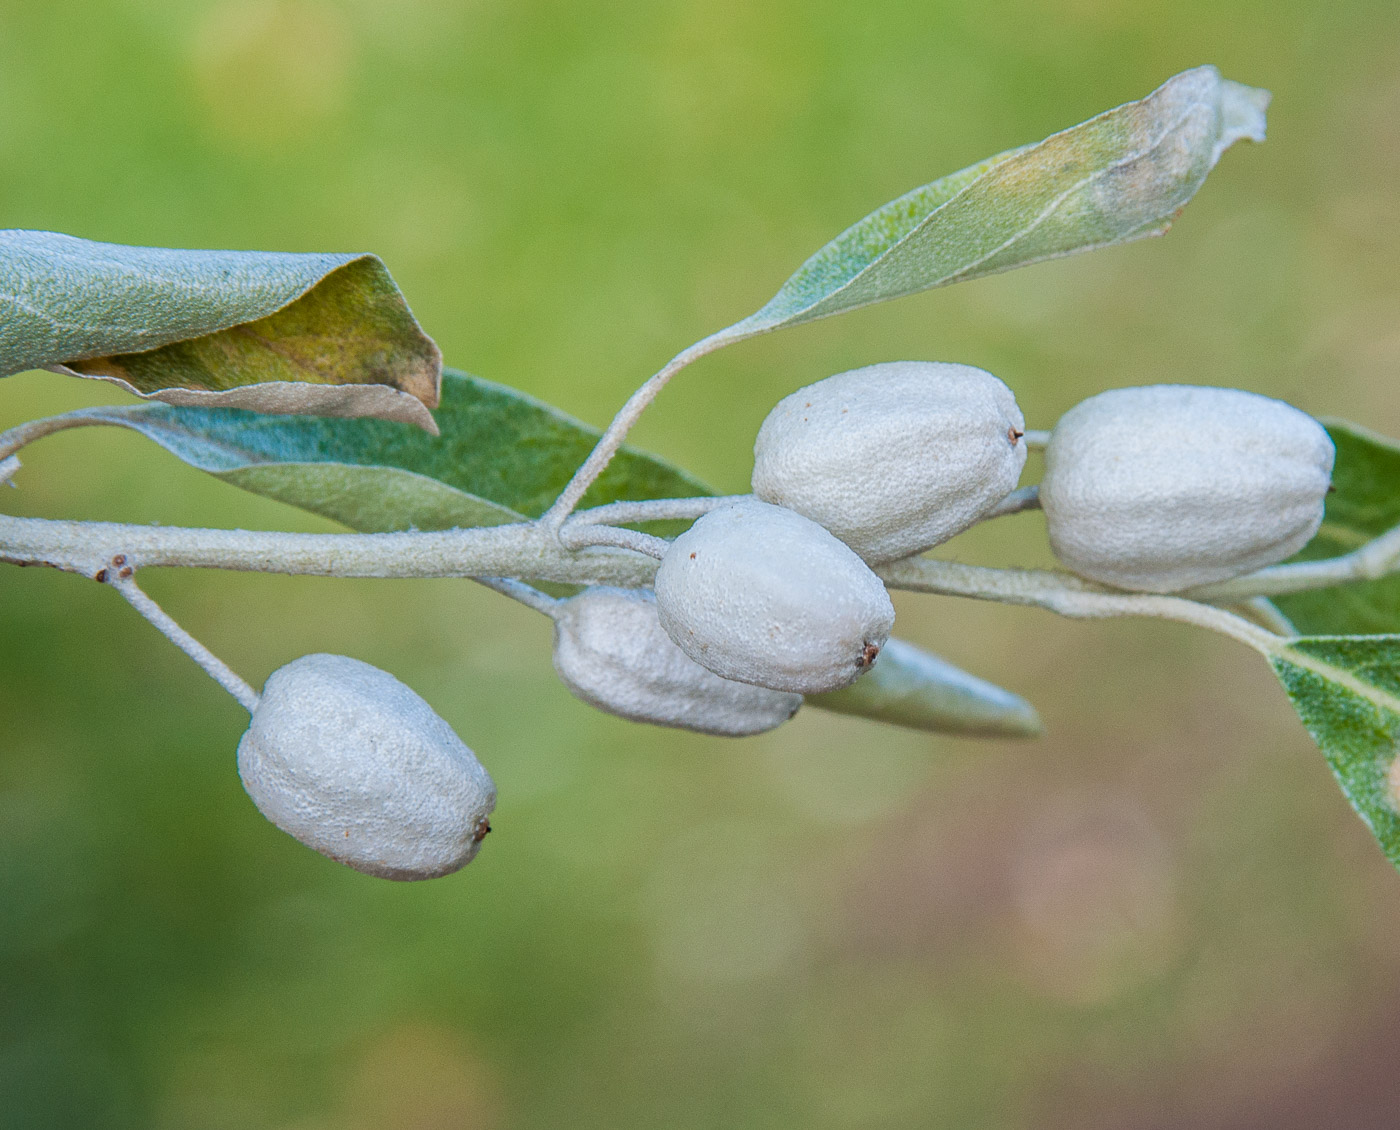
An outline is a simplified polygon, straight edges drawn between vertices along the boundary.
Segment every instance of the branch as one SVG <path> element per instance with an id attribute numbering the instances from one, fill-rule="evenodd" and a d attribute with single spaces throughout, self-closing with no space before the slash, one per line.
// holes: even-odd
<path id="1" fill-rule="evenodd" d="M 557 533 L 593 483 L 604 470 L 620 448 L 633 425 L 675 374 L 694 361 L 739 338 L 727 330 L 721 330 L 685 349 L 637 389 L 617 413 L 591 452 L 550 508 L 539 520 L 545 528 Z"/>
<path id="2" fill-rule="evenodd" d="M 557 617 L 560 600 L 521 581 L 509 578 L 497 577 L 479 577 L 474 579 L 482 585 L 552 618 Z"/>
<path id="3" fill-rule="evenodd" d="M 642 588 L 653 581 L 656 557 L 668 543 L 648 535 L 580 520 L 567 524 L 566 540 L 577 538 L 583 547 L 571 550 L 539 522 L 449 531 L 376 534 L 299 534 L 56 521 L 0 515 L 0 562 L 50 566 L 96 578 L 116 554 L 125 554 L 132 567 L 177 566 L 344 577 L 427 577 L 524 578 L 582 585 L 603 584 Z M 1281 637 L 1213 604 L 1243 605 L 1257 596 L 1329 586 L 1349 580 L 1381 576 L 1400 568 L 1400 527 L 1351 554 L 1325 561 L 1272 567 L 1234 580 L 1170 596 L 1124 592 L 1059 571 L 991 568 L 916 557 L 881 565 L 875 570 L 891 588 L 1036 606 L 1073 618 L 1136 615 L 1170 619 L 1212 628 L 1264 650 L 1274 648 Z M 696 509 L 709 500 L 663 500 Z"/>
<path id="4" fill-rule="evenodd" d="M 1236 578 L 1191 589 L 1182 594 L 1194 599 L 1218 603 L 1231 603 L 1258 596 L 1273 596 L 1326 587 L 1357 580 L 1375 580 L 1400 570 L 1400 525 L 1348 554 L 1322 560 L 1273 566 Z"/>
<path id="5" fill-rule="evenodd" d="M 0 433 L 0 459 L 7 459 L 25 446 L 43 437 L 72 428 L 90 426 L 103 422 L 86 417 L 80 411 L 29 421 Z"/>
<path id="6" fill-rule="evenodd" d="M 605 525 L 582 524 L 577 526 L 567 523 L 559 532 L 559 540 L 565 548 L 575 550 L 589 546 L 610 546 L 632 550 L 649 556 L 660 562 L 671 544 L 665 539 L 638 531 Z"/>
<path id="7" fill-rule="evenodd" d="M 749 495 L 735 496 L 700 496 L 687 498 L 620 501 L 576 512 L 567 521 L 567 526 L 601 524 L 616 525 L 673 519 L 694 519 Z"/>
<path id="8" fill-rule="evenodd" d="M 984 520 L 1041 508 L 1038 485 L 1030 485 L 1013 491 L 1004 498 L 989 512 L 985 515 Z"/>
<path id="9" fill-rule="evenodd" d="M 632 587 L 649 584 L 656 566 L 651 558 L 607 547 L 571 552 L 533 522 L 451 531 L 372 534 L 306 534 L 58 521 L 0 515 L 0 561 L 20 565 L 44 565 L 94 578 L 116 554 L 125 554 L 133 568 L 168 566 L 343 577 L 520 577 L 575 584 L 612 584 Z"/>
<path id="10" fill-rule="evenodd" d="M 1225 610 L 1176 596 L 1124 593 L 1058 571 L 1021 569 L 996 569 L 921 558 L 907 558 L 876 569 L 890 587 L 912 591 L 984 599 L 1043 608 L 1069 618 L 1103 618 L 1123 616 L 1139 616 L 1166 619 L 1208 628 L 1235 638 L 1269 655 L 1282 643 L 1282 638 Z"/>
<path id="11" fill-rule="evenodd" d="M 174 644 L 192 659 L 251 714 L 255 711 L 260 700 L 260 695 L 207 648 L 181 627 L 144 592 L 137 585 L 132 576 L 133 572 L 123 555 L 117 555 L 110 563 L 105 582 L 116 590 L 144 617 Z"/>
<path id="12" fill-rule="evenodd" d="M 1236 605 L 1229 606 L 1230 610 L 1278 635 L 1286 637 L 1294 637 L 1301 634 L 1296 627 L 1277 607 L 1264 597 L 1254 597 Z"/>

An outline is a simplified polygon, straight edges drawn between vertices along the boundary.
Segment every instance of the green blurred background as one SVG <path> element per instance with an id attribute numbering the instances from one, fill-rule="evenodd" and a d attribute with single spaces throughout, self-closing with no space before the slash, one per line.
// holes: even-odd
<path id="1" fill-rule="evenodd" d="M 1400 1115 L 1400 882 L 1350 811 L 1263 663 L 1234 643 L 1157 622 L 1070 623 L 1042 613 L 933 598 L 899 599 L 901 633 L 1036 701 L 1049 734 L 1024 744 L 933 738 L 810 711 L 771 735 L 734 742 L 629 725 L 588 710 L 554 681 L 542 619 L 469 584 L 152 573 L 149 591 L 254 682 L 306 651 L 346 652 L 391 670 L 425 695 L 477 751 L 501 789 L 495 832 L 466 872 L 427 884 L 389 885 L 323 860 L 264 822 L 239 787 L 233 753 L 247 718 L 111 592 L 65 574 L 0 567 L 0 1126 L 222 1130 L 453 1130 L 457 1128 L 1390 1127 Z M 1188 0 L 1168 5 L 1112 0 L 647 0 L 3 0 L 0 4 L 0 223 L 145 245 L 379 252 L 449 361 L 603 423 L 631 389 L 680 347 L 756 308 L 809 252 L 871 208 L 935 176 L 1083 119 L 1202 61 L 1275 92 L 1268 144 L 1232 150 L 1169 237 L 1004 275 L 742 344 L 685 372 L 642 423 L 636 439 L 731 492 L 746 489 L 753 433 L 772 402 L 798 386 L 855 364 L 910 357 L 975 362 L 1009 381 L 1034 427 L 1104 386 L 1169 381 L 1240 385 L 1400 435 L 1400 7 L 1391 0 Z M 312 530 L 331 526 L 203 477 L 133 435 L 84 431 L 36 445 L 4 508 L 33 515 Z M 0 382 L 0 425 L 123 396 L 94 383 L 30 373 Z M 969 534 L 941 551 L 967 560 L 1046 562 L 1041 517 L 1032 513 Z"/>

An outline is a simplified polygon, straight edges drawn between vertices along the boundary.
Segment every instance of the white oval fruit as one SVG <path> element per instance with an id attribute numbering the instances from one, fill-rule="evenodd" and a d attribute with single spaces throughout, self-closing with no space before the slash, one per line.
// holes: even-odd
<path id="1" fill-rule="evenodd" d="M 891 632 L 895 614 L 883 583 L 852 550 L 818 524 L 790 510 L 752 499 L 745 499 L 706 514 L 672 544 L 655 575 L 658 618 L 668 635 L 690 658 L 724 678 L 789 692 L 818 693 L 849 685 L 870 666 Z"/>
<path id="2" fill-rule="evenodd" d="M 1053 550 L 1065 566 L 1086 577 L 1133 591 L 1170 592 L 1230 578 L 1283 560 L 1302 548 L 1320 527 L 1334 458 L 1334 444 L 1318 421 L 1283 402 L 1237 389 L 1172 385 L 1109 390 L 1075 406 L 1056 425 L 1046 451 L 1046 469 L 1039 493 Z"/>
<path id="3" fill-rule="evenodd" d="M 459 869 L 475 856 L 497 799 L 494 784 L 473 753 L 420 696 L 390 674 L 350 657 L 313 653 L 272 673 L 237 752 L 242 784 L 262 813 L 274 824 L 314 850 L 358 870 L 381 877 L 404 880 L 433 878 Z"/>
<path id="4" fill-rule="evenodd" d="M 992 374 L 968 365 L 910 361 L 878 364 L 838 374 L 799 390 L 778 403 L 765 420 L 756 439 L 752 489 L 759 499 L 790 508 L 827 528 L 868 562 L 894 560 L 938 545 L 979 521 L 1016 486 L 1025 462 L 1024 419 L 1009 388 Z"/>
<path id="5" fill-rule="evenodd" d="M 689 658 L 668 636 L 658 620 L 654 594 L 647 590 L 592 587 L 560 604 L 555 621 L 554 666 L 565 686 L 584 702 L 630 720 L 727 736 L 748 735 L 770 730 L 788 720 L 802 704 L 801 696 L 722 678 Z"/>

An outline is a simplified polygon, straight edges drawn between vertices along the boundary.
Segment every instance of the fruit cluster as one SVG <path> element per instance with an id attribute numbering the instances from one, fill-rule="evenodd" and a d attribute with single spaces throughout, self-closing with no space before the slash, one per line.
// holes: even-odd
<path id="1" fill-rule="evenodd" d="M 585 702 L 628 719 L 728 736 L 761 733 L 791 718 L 807 695 L 848 687 L 874 664 L 894 625 L 894 608 L 873 566 L 923 552 L 995 514 L 1018 483 L 1027 458 L 1026 424 L 1009 387 L 984 370 L 958 364 L 898 362 L 845 371 L 780 400 L 757 433 L 751 496 L 731 499 L 701 517 L 664 551 L 651 590 L 591 587 L 552 606 L 555 669 L 570 691 Z M 1234 389 L 1165 385 L 1108 391 L 1067 412 L 1049 436 L 1038 496 L 1055 556 L 1077 575 L 1121 589 L 1167 594 L 1240 575 L 1291 557 L 1318 531 L 1335 451 L 1321 424 L 1282 402 Z M 317 850 L 367 872 L 394 878 L 425 878 L 455 870 L 473 858 L 495 800 L 494 786 L 471 752 L 422 700 L 392 677 L 351 659 L 309 655 L 272 676 L 238 754 L 245 787 L 272 822 Z"/>

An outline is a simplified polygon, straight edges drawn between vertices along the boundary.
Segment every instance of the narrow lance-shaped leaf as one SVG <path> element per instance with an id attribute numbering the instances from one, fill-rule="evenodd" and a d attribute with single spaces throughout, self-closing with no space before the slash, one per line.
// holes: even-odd
<path id="1" fill-rule="evenodd" d="M 813 255 L 760 311 L 705 340 L 707 348 L 869 304 L 1073 253 L 1163 233 L 1202 184 L 1224 150 L 1240 138 L 1263 141 L 1269 92 L 1222 79 L 1215 67 L 1203 66 L 1179 74 L 1141 101 L 1127 103 L 1036 144 L 999 154 L 913 191 L 871 213 Z"/>
<path id="2" fill-rule="evenodd" d="M 43 433 L 88 425 L 116 425 L 142 433 L 187 463 L 242 488 L 332 518 L 360 532 L 441 529 L 500 524 L 535 517 L 544 511 L 598 438 L 600 432 L 521 392 L 449 369 L 444 374 L 436 438 L 390 421 L 269 415 L 245 411 L 149 405 L 83 409 L 36 425 Z M 707 495 L 713 493 L 696 479 L 650 455 L 625 449 L 588 493 L 588 506 L 618 500 Z"/>
<path id="3" fill-rule="evenodd" d="M 52 232 L 0 230 L 0 377 L 36 367 L 110 381 L 143 398 L 177 405 L 399 420 L 434 431 L 431 409 L 438 403 L 441 357 L 436 344 L 421 330 L 383 263 L 371 255 L 176 250 L 98 243 Z"/>
<path id="4" fill-rule="evenodd" d="M 1034 737 L 1043 731 L 1035 708 L 1021 697 L 959 669 L 952 664 L 903 640 L 889 639 L 869 672 L 848 688 L 806 697 L 807 704 L 829 710 L 893 723 L 904 727 L 939 733 L 1005 737 Z"/>
<path id="5" fill-rule="evenodd" d="M 1400 524 L 1400 443 L 1340 419 L 1324 421 L 1337 448 L 1332 491 L 1327 497 L 1324 521 L 1316 536 L 1294 560 L 1317 560 L 1346 554 Z M 1400 574 L 1357 582 L 1277 597 L 1273 601 L 1299 630 L 1310 634 L 1368 634 L 1400 631 Z"/>
<path id="6" fill-rule="evenodd" d="M 1400 745 L 1400 635 L 1301 637 L 1279 647 L 1269 658 L 1304 724 L 1322 750 L 1342 790 L 1393 864 L 1400 868 L 1400 816 L 1397 812 L 1400 778 L 1394 766 Z"/>

